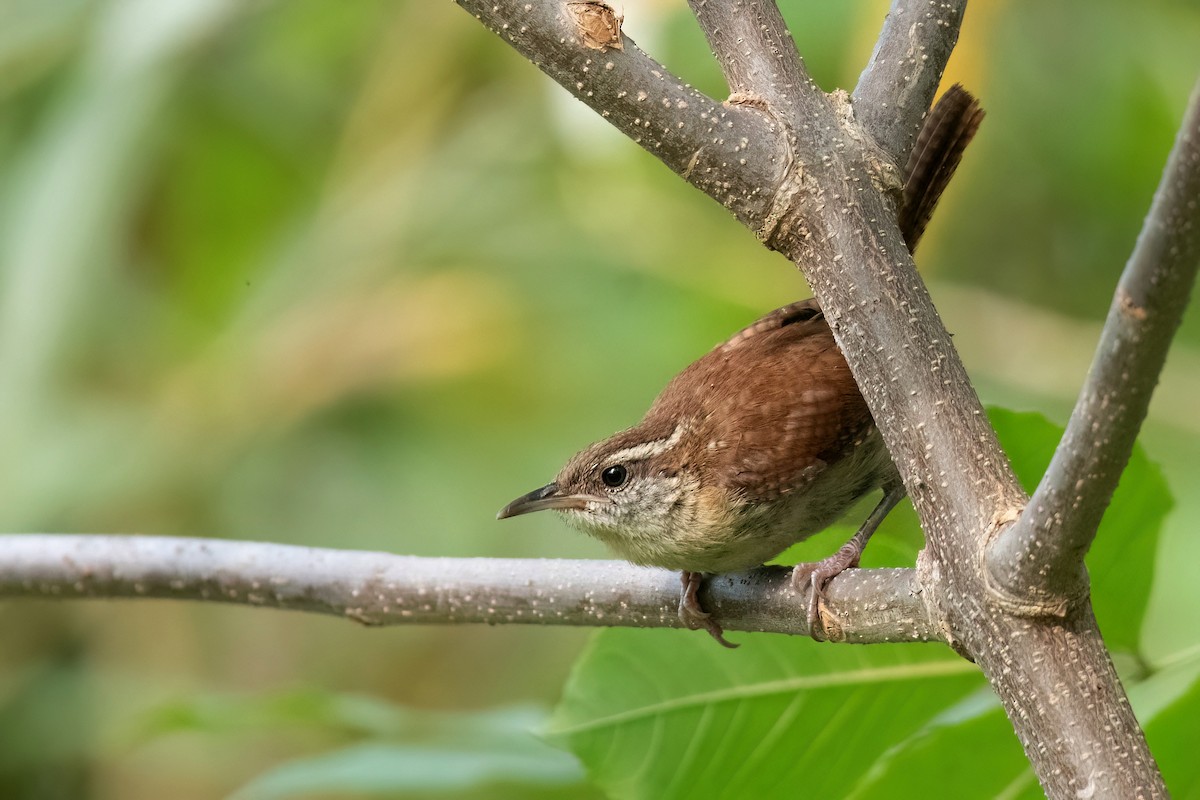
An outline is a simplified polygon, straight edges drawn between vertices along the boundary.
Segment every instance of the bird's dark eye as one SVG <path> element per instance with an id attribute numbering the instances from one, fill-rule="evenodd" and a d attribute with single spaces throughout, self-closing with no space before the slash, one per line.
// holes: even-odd
<path id="1" fill-rule="evenodd" d="M 622 465 L 617 464 L 606 468 L 601 472 L 601 478 L 604 484 L 611 488 L 615 488 L 619 487 L 625 483 L 628 476 L 627 469 Z"/>

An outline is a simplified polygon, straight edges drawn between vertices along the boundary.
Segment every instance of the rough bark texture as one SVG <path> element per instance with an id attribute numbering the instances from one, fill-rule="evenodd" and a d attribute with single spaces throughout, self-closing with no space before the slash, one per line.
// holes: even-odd
<path id="1" fill-rule="evenodd" d="M 864 129 L 870 131 L 876 142 L 896 164 L 901 164 L 911 149 L 921 126 L 921 121 L 931 105 L 944 68 L 955 45 L 966 6 L 966 0 L 908 0 L 893 3 L 871 57 L 853 93 L 853 101 L 857 116 Z"/>
<path id="2" fill-rule="evenodd" d="M 426 558 L 262 543 L 158 537 L 28 534 L 0 536 L 0 598 L 159 598 L 209 601 L 331 614 L 369 625 L 470 623 L 648 627 L 678 627 L 679 573 L 616 562 L 586 560 Z M 841 623 L 839 640 L 861 643 L 940 640 L 914 590 L 912 569 L 857 570 L 842 579 L 827 596 L 828 607 Z M 722 575 L 707 580 L 700 594 L 728 630 L 809 635 L 803 602 L 791 588 L 789 568 L 765 567 L 748 572 Z"/>

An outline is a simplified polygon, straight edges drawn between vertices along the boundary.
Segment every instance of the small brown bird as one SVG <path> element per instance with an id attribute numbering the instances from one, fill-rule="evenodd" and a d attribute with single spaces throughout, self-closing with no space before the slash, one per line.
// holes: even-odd
<path id="1" fill-rule="evenodd" d="M 857 563 L 871 534 L 905 494 L 898 473 L 817 302 L 809 299 L 773 311 L 691 364 L 667 385 L 639 424 L 585 449 L 570 460 L 551 483 L 514 500 L 498 513 L 500 519 L 551 508 L 631 562 L 682 571 L 679 617 L 690 628 L 703 628 L 727 647 L 721 627 L 700 605 L 696 594 L 704 574 L 755 568 L 836 521 L 852 504 L 877 487 L 885 491 L 882 499 L 850 541 L 829 559 L 795 566 L 791 579 L 796 590 L 811 586 L 807 618 L 815 632 L 821 597 L 828 580 Z M 984 114 L 973 97 L 956 84 L 928 115 L 909 164 L 900 224 L 910 249 L 914 249 L 932 210 Z"/>

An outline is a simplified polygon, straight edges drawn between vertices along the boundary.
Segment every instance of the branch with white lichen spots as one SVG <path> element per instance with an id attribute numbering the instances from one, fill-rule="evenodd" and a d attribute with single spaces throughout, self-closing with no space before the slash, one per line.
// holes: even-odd
<path id="1" fill-rule="evenodd" d="M 335 615 L 368 625 L 471 623 L 678 628 L 679 573 L 611 561 L 477 558 L 430 558 L 252 542 L 143 536 L 0 534 L 0 598 L 107 599 L 162 599 L 206 601 Z M 855 642 L 930 641 L 940 637 L 915 593 L 912 569 L 852 570 L 834 581 L 828 595 L 829 610 L 840 622 L 840 640 Z M 791 590 L 786 567 L 766 567 L 752 571 L 718 576 L 706 583 L 703 596 L 728 630 L 808 635 L 804 596 Z"/>

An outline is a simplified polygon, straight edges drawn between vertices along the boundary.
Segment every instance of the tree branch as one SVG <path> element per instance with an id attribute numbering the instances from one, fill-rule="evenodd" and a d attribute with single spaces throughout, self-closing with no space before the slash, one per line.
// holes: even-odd
<path id="1" fill-rule="evenodd" d="M 777 6 L 773 0 L 745 0 L 736 3 L 689 0 L 689 4 L 720 65 L 731 93 L 750 102 L 759 102 L 784 110 L 794 109 L 806 98 L 824 98 L 812 82 Z"/>
<path id="2" fill-rule="evenodd" d="M 875 49 L 852 96 L 857 121 L 897 165 L 903 165 L 911 151 L 925 114 L 930 107 L 946 65 L 956 43 L 966 6 L 966 0 L 893 0 Z"/>
<path id="3" fill-rule="evenodd" d="M 988 552 L 988 568 L 996 584 L 1019 603 L 1059 611 L 1088 592 L 1083 560 L 1129 458 L 1174 336 L 1189 301 L 1200 259 L 1200 85 L 1198 81 L 1139 239 L 1118 284 L 1089 374 L 1053 460 L 1020 520 L 997 539 Z"/>
<path id="4" fill-rule="evenodd" d="M 716 178 L 703 184 L 696 180 L 697 169 L 682 169 L 690 181 L 726 205 L 766 243 L 800 265 L 818 297 L 922 517 L 931 546 L 944 549 L 943 540 L 964 537 L 944 558 L 968 564 L 990 525 L 1025 502 L 947 332 L 942 325 L 896 226 L 895 196 L 879 187 L 899 188 L 898 173 L 859 132 L 844 98 L 830 97 L 793 81 L 799 62 L 780 41 L 783 20 L 766 0 L 745 17 L 769 28 L 760 34 L 747 30 L 746 19 L 722 17 L 716 3 L 699 6 L 701 20 L 735 84 L 770 92 L 776 103 L 764 115 L 752 103 L 723 110 L 747 124 L 736 129 L 747 135 L 734 154 L 702 147 L 686 158 L 703 157 Z M 664 149 L 664 140 L 644 138 L 646 123 L 655 131 L 683 125 L 689 147 L 700 143 L 694 107 L 672 109 L 671 101 L 641 103 L 621 84 L 674 86 L 677 82 L 621 35 L 621 51 L 598 52 L 580 32 L 568 9 L 580 6 L 607 10 L 601 3 L 458 0 L 467 9 L 557 81 L 679 172 L 685 153 Z M 717 30 L 745 32 L 747 39 L 729 38 Z M 713 147 L 728 147 L 727 138 L 713 140 Z M 961 446 L 963 440 L 976 443 L 972 451 Z M 643 122 L 634 114 L 656 114 Z M 783 85 L 797 87 L 790 98 Z M 760 51 L 748 56 L 736 51 Z"/>
<path id="5" fill-rule="evenodd" d="M 680 588 L 678 573 L 612 561 L 428 558 L 250 542 L 159 537 L 15 534 L 0 536 L 0 598 L 152 598 L 198 600 L 304 611 L 345 617 L 366 625 L 475 623 L 645 627 L 682 627 L 677 612 Z M 941 638 L 916 593 L 912 569 L 851 570 L 834 580 L 827 595 L 829 610 L 841 626 L 840 640 L 849 642 L 930 641 Z M 805 597 L 790 589 L 790 568 L 766 567 L 743 573 L 721 575 L 707 581 L 701 595 L 726 629 L 808 635 Z"/>
<path id="6" fill-rule="evenodd" d="M 455 0 L 461 6 L 576 97 L 690 183 L 717 200 L 743 221 L 765 217 L 773 199 L 764 189 L 777 185 L 787 165 L 778 157 L 781 132 L 770 118 L 750 106 L 725 106 L 693 88 L 638 48 L 621 30 L 621 16 L 602 3 L 553 0 Z"/>

